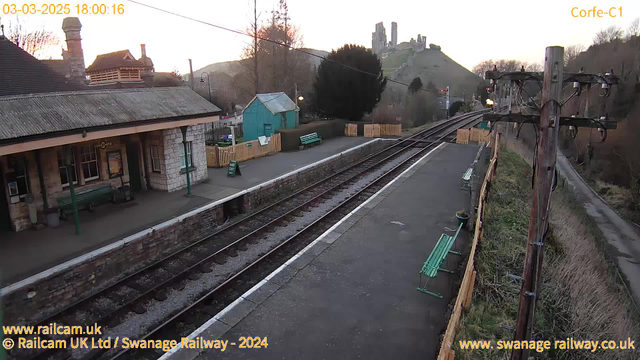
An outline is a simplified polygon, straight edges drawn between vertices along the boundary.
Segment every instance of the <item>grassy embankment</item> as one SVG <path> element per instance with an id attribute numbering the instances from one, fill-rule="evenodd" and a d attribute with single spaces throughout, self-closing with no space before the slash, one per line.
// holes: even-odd
<path id="1" fill-rule="evenodd" d="M 623 287 L 617 280 L 613 265 L 607 260 L 600 233 L 566 188 L 558 187 L 553 194 L 551 222 L 544 258 L 543 286 L 537 309 L 534 340 L 562 340 L 572 337 L 577 340 L 626 340 L 628 336 L 633 340 L 638 340 L 637 316 Z M 454 346 L 457 359 L 505 359 L 504 350 L 460 350 L 457 340 L 512 340 L 512 331 L 517 311 L 520 286 L 506 274 L 521 275 L 526 244 L 532 192 L 531 187 L 531 168 L 518 153 L 502 150 L 496 174 L 492 184 L 484 219 L 484 234 L 476 258 L 477 278 L 471 308 L 462 317 Z M 536 359 L 639 359 L 640 352 L 600 350 L 594 353 L 583 350 L 551 350 L 541 353 L 531 352 Z"/>

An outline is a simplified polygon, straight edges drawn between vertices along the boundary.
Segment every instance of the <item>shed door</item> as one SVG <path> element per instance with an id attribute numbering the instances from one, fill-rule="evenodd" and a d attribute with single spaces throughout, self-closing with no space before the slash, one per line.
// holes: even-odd
<path id="1" fill-rule="evenodd" d="M 273 132 L 272 128 L 272 124 L 264 124 L 264 134 L 266 137 L 270 137 L 271 136 Z"/>

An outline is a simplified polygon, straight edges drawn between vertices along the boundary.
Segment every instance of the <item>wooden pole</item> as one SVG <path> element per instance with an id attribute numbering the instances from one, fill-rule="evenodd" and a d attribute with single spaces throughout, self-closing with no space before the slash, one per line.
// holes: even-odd
<path id="1" fill-rule="evenodd" d="M 544 244 L 549 222 L 551 195 L 555 172 L 560 109 L 559 99 L 561 94 L 563 77 L 563 47 L 547 47 L 546 50 L 539 130 L 538 149 L 534 179 L 533 197 L 523 275 L 523 285 L 520 293 L 514 340 L 519 341 L 530 340 L 535 320 L 535 308 L 539 291 L 539 283 L 542 267 L 544 251 Z M 527 360 L 530 352 L 526 349 L 513 349 L 510 360 Z"/>

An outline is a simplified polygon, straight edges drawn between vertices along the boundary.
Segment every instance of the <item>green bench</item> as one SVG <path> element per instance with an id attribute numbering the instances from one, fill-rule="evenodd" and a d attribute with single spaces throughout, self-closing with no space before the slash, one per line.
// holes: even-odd
<path id="1" fill-rule="evenodd" d="M 426 261 L 423 265 L 420 273 L 420 281 L 418 291 L 443 299 L 443 296 L 425 289 L 426 286 L 431 278 L 435 278 L 440 270 L 445 272 L 452 273 L 454 272 L 450 270 L 441 268 L 442 263 L 448 254 L 452 253 L 456 255 L 461 255 L 461 253 L 456 251 L 451 250 L 452 246 L 456 239 L 462 227 L 462 224 L 460 224 L 454 236 L 451 236 L 443 233 Z M 422 277 L 423 275 L 427 277 L 423 287 L 422 283 Z"/>
<path id="2" fill-rule="evenodd" d="M 75 192 L 76 201 L 78 208 L 82 207 L 86 207 L 90 210 L 92 210 L 94 204 L 108 200 L 114 200 L 115 190 L 108 184 L 107 184 L 87 189 L 82 189 Z M 72 210 L 73 208 L 71 197 L 72 196 L 68 195 L 57 198 L 58 207 L 60 212 L 60 216 L 64 219 L 66 217 L 65 210 Z"/>
<path id="3" fill-rule="evenodd" d="M 322 139 L 321 138 L 316 132 L 310 134 L 304 135 L 300 137 L 301 146 L 304 147 L 313 144 L 317 142 L 320 144 L 322 143 Z"/>
<path id="4" fill-rule="evenodd" d="M 473 166 L 471 166 L 464 173 L 463 172 L 461 189 L 466 189 L 471 190 L 471 180 L 473 172 Z"/>

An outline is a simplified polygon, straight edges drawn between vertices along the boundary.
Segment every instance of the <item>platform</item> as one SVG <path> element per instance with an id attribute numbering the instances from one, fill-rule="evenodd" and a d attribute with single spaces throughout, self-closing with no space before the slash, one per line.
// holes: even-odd
<path id="1" fill-rule="evenodd" d="M 324 141 L 322 145 L 313 147 L 302 151 L 279 153 L 241 163 L 242 176 L 227 178 L 227 168 L 209 168 L 209 179 L 203 183 L 192 186 L 193 197 L 185 197 L 186 189 L 170 193 L 151 190 L 136 193 L 134 202 L 119 204 L 106 204 L 96 207 L 94 212 L 79 211 L 82 234 L 76 236 L 73 220 L 61 221 L 60 227 L 18 232 L 0 233 L 0 268 L 2 277 L 0 285 L 10 284 L 109 244 L 122 238 L 182 214 L 211 202 L 223 199 L 236 193 L 322 160 L 373 140 L 360 137 L 339 137 Z"/>
<path id="2" fill-rule="evenodd" d="M 455 274 L 441 273 L 429 283 L 429 288 L 444 295 L 444 300 L 417 291 L 420 270 L 443 231 L 452 234 L 457 227 L 455 212 L 461 209 L 469 210 L 470 193 L 460 189 L 460 178 L 476 156 L 478 146 L 469 145 L 443 144 L 388 186 L 322 235 L 300 254 L 277 270 L 196 331 L 191 337 L 228 340 L 236 346 L 229 345 L 226 351 L 210 350 L 199 355 L 191 350 L 177 349 L 164 355 L 163 359 L 265 359 L 398 359 L 435 358 L 439 347 L 439 335 L 446 326 L 448 304 L 455 295 L 460 274 L 457 270 L 462 258 L 451 253 L 444 262 L 445 268 L 456 270 Z M 268 349 L 239 349 L 236 344 L 241 336 L 268 337 Z M 463 229 L 454 245 L 455 250 L 467 251 L 469 233 Z"/>

